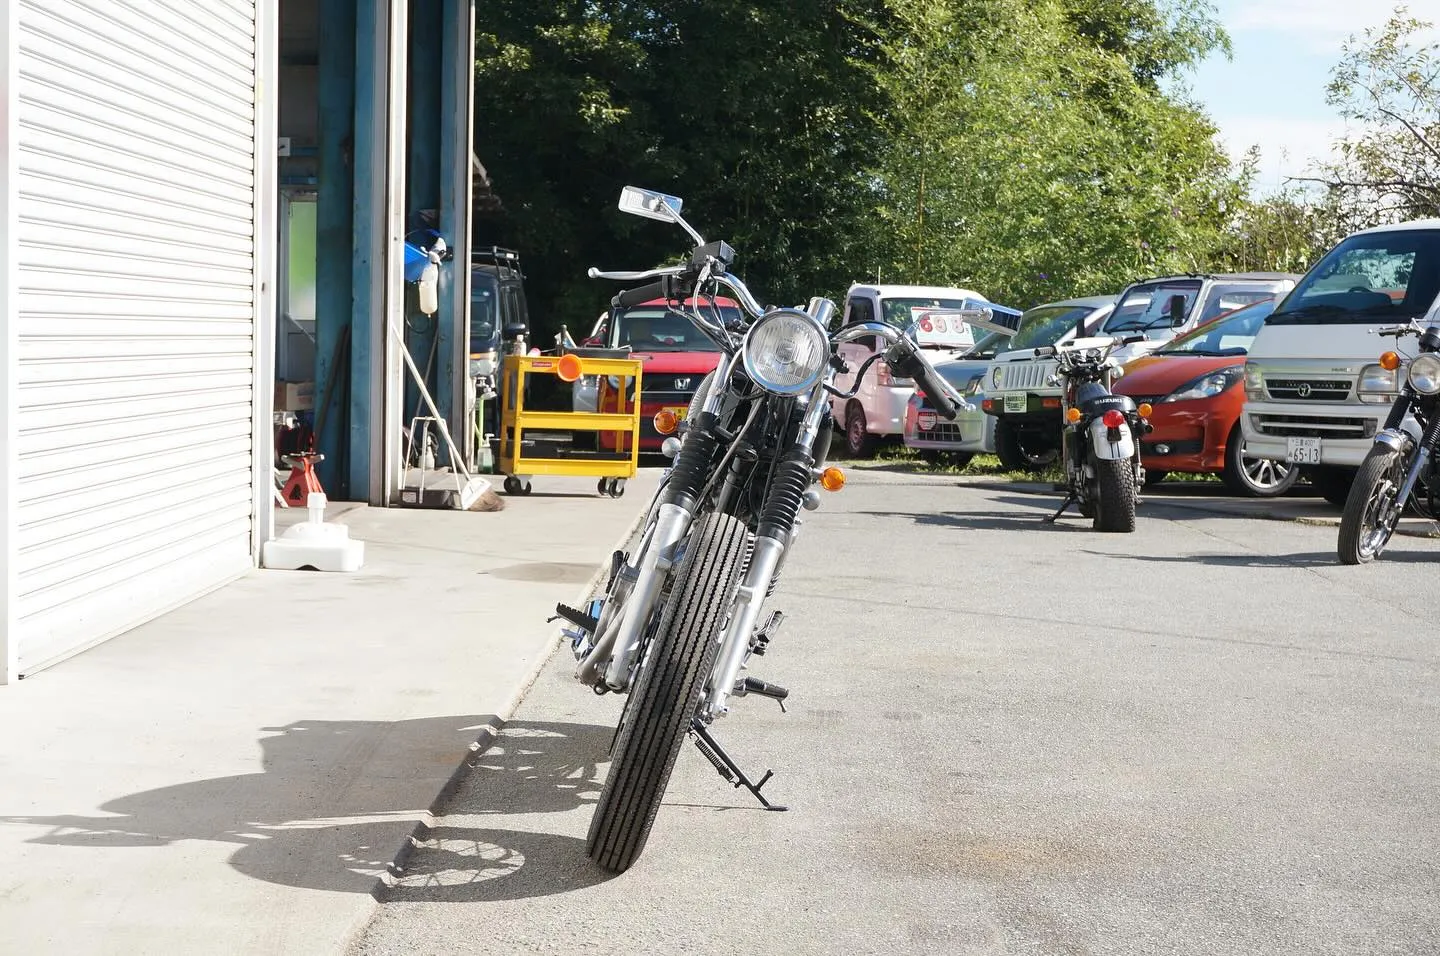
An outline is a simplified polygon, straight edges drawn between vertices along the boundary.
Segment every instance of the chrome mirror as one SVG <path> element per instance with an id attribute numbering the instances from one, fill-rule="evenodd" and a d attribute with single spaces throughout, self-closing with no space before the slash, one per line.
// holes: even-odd
<path id="1" fill-rule="evenodd" d="M 622 191 L 619 203 L 619 209 L 626 213 L 662 221 L 675 223 L 681 221 L 680 212 L 683 202 L 680 198 L 657 192 L 627 185 Z"/>

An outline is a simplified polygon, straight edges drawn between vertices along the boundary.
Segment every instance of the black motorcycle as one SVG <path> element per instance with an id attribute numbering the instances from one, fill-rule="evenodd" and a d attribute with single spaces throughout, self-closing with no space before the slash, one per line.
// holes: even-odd
<path id="1" fill-rule="evenodd" d="M 1414 323 L 1377 330 L 1378 335 L 1400 338 L 1416 334 L 1420 354 L 1407 362 L 1397 351 L 1388 351 L 1366 373 L 1389 377 L 1399 383 L 1398 393 L 1383 428 L 1378 434 L 1351 487 L 1339 529 L 1337 550 L 1340 563 L 1351 565 L 1366 563 L 1378 557 L 1389 541 L 1407 504 L 1425 517 L 1434 518 L 1437 513 L 1437 496 L 1440 492 L 1440 471 L 1436 467 L 1435 452 L 1440 437 L 1440 352 L 1440 327 Z"/>

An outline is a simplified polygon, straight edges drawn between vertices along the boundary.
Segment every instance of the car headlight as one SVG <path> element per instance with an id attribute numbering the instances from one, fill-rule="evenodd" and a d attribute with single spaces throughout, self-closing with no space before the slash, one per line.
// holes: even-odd
<path id="1" fill-rule="evenodd" d="M 1426 353 L 1415 358 L 1410 365 L 1409 382 L 1416 391 L 1428 395 L 1440 393 L 1440 354 Z"/>
<path id="2" fill-rule="evenodd" d="M 970 378 L 964 391 L 965 395 L 976 395 L 980 393 L 983 386 L 983 375 L 976 375 Z"/>
<path id="3" fill-rule="evenodd" d="M 1260 368 L 1246 364 L 1244 368 L 1246 399 L 1252 401 L 1262 401 L 1264 397 L 1263 376 Z"/>
<path id="4" fill-rule="evenodd" d="M 992 390 L 996 390 L 1001 387 L 1003 368 L 998 365 L 993 367 L 990 373 L 990 386 Z"/>
<path id="5" fill-rule="evenodd" d="M 1387 403 L 1392 402 L 1400 387 L 1400 373 L 1398 369 L 1392 370 L 1377 364 L 1364 366 L 1357 384 L 1357 395 L 1362 402 L 1378 403 Z"/>
<path id="6" fill-rule="evenodd" d="M 1186 383 L 1170 394 L 1157 401 L 1163 403 L 1210 398 L 1220 394 L 1237 383 L 1244 374 L 1242 366 L 1233 366 L 1208 373 Z"/>
<path id="7" fill-rule="evenodd" d="M 744 368 L 752 380 L 768 391 L 784 395 L 793 395 L 811 390 L 824 374 L 830 355 L 828 336 L 816 321 L 805 312 L 793 309 L 776 309 L 761 317 L 749 330 L 743 348 Z"/>

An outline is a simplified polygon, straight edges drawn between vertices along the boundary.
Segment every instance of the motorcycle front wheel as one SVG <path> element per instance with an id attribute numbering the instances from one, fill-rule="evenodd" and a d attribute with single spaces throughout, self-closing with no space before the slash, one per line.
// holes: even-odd
<path id="1" fill-rule="evenodd" d="M 1113 460 L 1099 459 L 1094 462 L 1096 474 L 1096 506 L 1093 522 L 1094 529 L 1102 532 L 1113 533 L 1132 533 L 1136 526 L 1136 497 L 1133 465 L 1129 459 Z"/>
<path id="2" fill-rule="evenodd" d="M 587 847 L 590 858 L 601 868 L 614 873 L 624 872 L 636 861 L 645 846 L 678 755 L 695 714 L 719 647 L 717 638 L 738 587 L 746 555 L 746 525 L 729 515 L 711 514 L 702 519 L 690 538 L 654 641 L 645 658 L 627 704 L 627 716 L 615 744 L 613 760 L 590 827 Z"/>
<path id="3" fill-rule="evenodd" d="M 1338 536 L 1337 551 L 1340 562 L 1347 565 L 1367 563 L 1380 555 L 1392 535 L 1400 517 L 1402 506 L 1397 499 L 1404 476 L 1405 458 L 1400 452 L 1376 446 L 1370 452 L 1358 471 L 1345 504 Z"/>

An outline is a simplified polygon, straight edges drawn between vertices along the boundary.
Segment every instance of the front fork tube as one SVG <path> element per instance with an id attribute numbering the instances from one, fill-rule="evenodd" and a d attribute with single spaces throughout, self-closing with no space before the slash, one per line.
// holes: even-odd
<path id="1" fill-rule="evenodd" d="M 745 578 L 739 586 L 728 625 L 721 641 L 721 646 L 704 706 L 704 719 L 709 721 L 728 713 L 728 701 L 750 648 L 750 641 L 769 587 L 785 553 L 786 542 L 770 537 L 758 537 L 756 541 Z"/>
<path id="2" fill-rule="evenodd" d="M 769 590 L 788 549 L 792 543 L 804 489 L 788 488 L 782 475 L 771 491 L 765 507 L 746 574 L 736 594 L 702 711 L 702 717 L 708 722 L 728 713 L 728 701 L 751 648 L 750 641 Z M 823 387 L 818 386 L 812 393 L 797 437 L 795 452 L 802 457 L 808 470 L 813 468 L 813 451 L 827 408 Z M 781 470 L 796 466 L 793 458 Z M 781 501 L 793 503 L 793 511 Z"/>
<path id="3" fill-rule="evenodd" d="M 577 668 L 576 678 L 587 685 L 595 685 L 604 667 L 604 681 L 611 689 L 620 690 L 625 687 L 635 649 L 666 577 L 673 563 L 675 547 L 684 537 L 690 527 L 691 515 L 683 506 L 667 503 L 660 506 L 652 538 L 642 554 L 637 579 L 621 613 L 604 628 L 593 649 Z"/>

